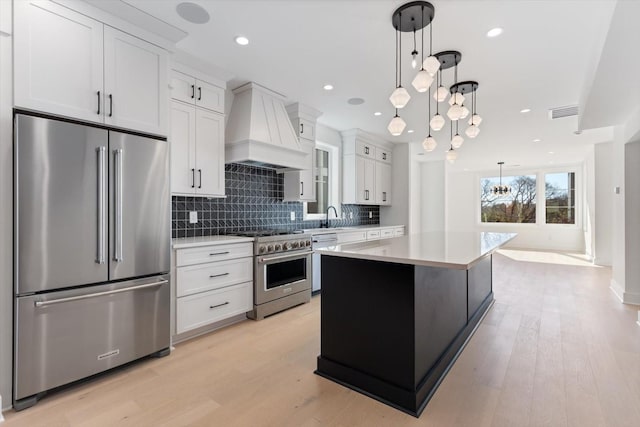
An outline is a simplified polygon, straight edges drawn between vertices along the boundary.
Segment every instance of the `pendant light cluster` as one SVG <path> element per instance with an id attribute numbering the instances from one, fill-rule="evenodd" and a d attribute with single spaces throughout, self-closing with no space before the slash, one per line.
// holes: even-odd
<path id="1" fill-rule="evenodd" d="M 500 169 L 500 178 L 499 185 L 494 185 L 491 190 L 491 191 L 494 195 L 501 196 L 506 196 L 510 194 L 511 192 L 511 187 L 507 185 L 502 185 L 502 168 L 504 164 L 504 162 L 498 162 L 497 164 L 499 165 Z"/>
<path id="2" fill-rule="evenodd" d="M 459 122 L 470 116 L 467 129 L 463 133 L 469 138 L 475 138 L 480 132 L 479 125 L 482 119 L 476 112 L 476 91 L 479 83 L 472 81 L 457 82 L 457 67 L 461 60 L 462 54 L 456 51 L 445 51 L 434 54 L 432 50 L 432 22 L 435 10 L 431 3 L 424 1 L 413 1 L 399 7 L 393 14 L 392 22 L 396 35 L 396 75 L 395 88 L 389 99 L 395 109 L 395 114 L 388 126 L 389 132 L 395 136 L 401 135 L 406 127 L 406 123 L 397 112 L 406 107 L 412 97 L 402 85 L 402 32 L 413 32 L 414 48 L 412 52 L 412 67 L 417 68 L 418 62 L 417 55 L 416 31 L 420 30 L 422 40 L 420 56 L 421 67 L 411 84 L 418 93 L 428 93 L 428 134 L 423 143 L 424 151 L 433 151 L 437 146 L 437 142 L 431 131 L 437 132 L 443 129 L 446 123 L 445 116 L 451 121 L 451 129 L 450 148 L 447 152 L 447 160 L 453 162 L 457 157 L 456 150 L 462 146 L 464 139 L 459 133 Z M 453 83 L 448 89 L 443 84 L 443 71 L 454 67 Z M 425 59 L 424 38 L 424 28 L 429 25 L 429 56 Z M 435 115 L 431 115 L 432 86 L 435 80 L 437 87 L 432 93 L 436 104 Z M 441 114 L 439 105 L 448 99 L 449 108 Z"/>

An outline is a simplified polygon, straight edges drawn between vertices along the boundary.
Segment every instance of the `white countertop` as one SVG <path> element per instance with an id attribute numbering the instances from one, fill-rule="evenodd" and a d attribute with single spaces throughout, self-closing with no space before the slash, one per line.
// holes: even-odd
<path id="1" fill-rule="evenodd" d="M 255 240 L 250 237 L 245 237 L 222 235 L 214 235 L 212 236 L 205 236 L 181 238 L 176 238 L 172 239 L 172 245 L 173 249 L 181 249 L 193 247 L 206 246 L 234 243 L 252 242 Z"/>
<path id="2" fill-rule="evenodd" d="M 478 261 L 516 237 L 517 233 L 469 232 L 427 232 L 429 233 L 413 234 L 380 240 L 344 244 L 324 249 L 316 250 L 324 255 L 373 260 L 387 262 L 459 269 L 468 269 Z"/>

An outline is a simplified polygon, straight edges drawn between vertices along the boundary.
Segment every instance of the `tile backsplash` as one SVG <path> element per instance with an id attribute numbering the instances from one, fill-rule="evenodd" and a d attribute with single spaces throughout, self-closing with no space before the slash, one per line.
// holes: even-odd
<path id="1" fill-rule="evenodd" d="M 270 169 L 238 164 L 226 164 L 225 169 L 225 190 L 226 198 L 213 198 L 178 196 L 172 196 L 172 234 L 173 238 L 227 234 L 231 234 L 235 231 L 243 231 L 269 229 L 285 229 L 290 230 L 320 227 L 321 220 L 303 221 L 303 204 L 299 202 L 283 202 L 283 176 Z M 346 219 L 331 219 L 331 227 L 343 226 L 368 225 L 379 224 L 379 206 L 342 205 L 342 211 Z M 198 211 L 198 223 L 189 224 L 189 211 Z M 291 212 L 295 212 L 295 221 L 290 220 Z M 370 211 L 372 218 L 368 218 Z"/>

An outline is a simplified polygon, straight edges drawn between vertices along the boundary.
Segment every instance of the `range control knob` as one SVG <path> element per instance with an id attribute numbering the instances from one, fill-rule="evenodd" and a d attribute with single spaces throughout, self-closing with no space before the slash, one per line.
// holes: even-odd
<path id="1" fill-rule="evenodd" d="M 309 240 L 306 241 L 306 245 L 307 247 L 311 246 L 311 241 Z"/>
<path id="2" fill-rule="evenodd" d="M 303 240 L 299 242 L 299 244 L 300 248 L 304 248 L 305 246 L 309 246 L 309 241 L 306 241 L 306 242 Z"/>
<path id="3" fill-rule="evenodd" d="M 281 244 L 275 244 L 275 251 L 281 251 L 282 247 L 281 248 Z"/>
<path id="4" fill-rule="evenodd" d="M 274 250 L 274 249 L 273 245 L 268 245 L 267 250 L 269 252 L 273 252 Z"/>
<path id="5" fill-rule="evenodd" d="M 259 252 L 260 254 L 265 253 L 267 248 L 266 249 L 265 245 L 260 245 L 259 248 Z"/>
<path id="6" fill-rule="evenodd" d="M 291 244 L 291 246 L 293 249 L 298 248 L 299 244 L 299 242 L 297 241 L 293 241 Z"/>
<path id="7" fill-rule="evenodd" d="M 285 250 L 285 251 L 290 249 L 291 247 L 289 243 L 287 242 L 286 242 L 282 244 L 282 249 Z"/>

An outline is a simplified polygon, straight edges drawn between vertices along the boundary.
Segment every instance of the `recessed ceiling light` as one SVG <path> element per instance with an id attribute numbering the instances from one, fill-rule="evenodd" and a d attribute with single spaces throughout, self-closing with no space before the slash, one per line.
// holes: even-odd
<path id="1" fill-rule="evenodd" d="M 380 112 L 374 112 L 374 115 L 377 116 L 381 116 L 382 113 Z"/>
<path id="2" fill-rule="evenodd" d="M 502 34 L 503 33 L 503 29 L 499 27 L 497 27 L 488 31 L 486 35 L 488 36 L 486 37 L 492 38 L 496 37 Z"/>
<path id="3" fill-rule="evenodd" d="M 334 88 L 334 86 L 330 84 L 325 84 L 323 87 L 324 90 L 329 91 L 333 90 Z"/>
<path id="4" fill-rule="evenodd" d="M 364 103 L 365 102 L 364 99 L 355 97 L 357 98 L 349 98 L 347 102 L 351 105 L 360 105 Z"/>
<path id="5" fill-rule="evenodd" d="M 414 133 L 414 131 L 415 130 L 411 129 L 406 132 L 410 133 Z"/>
<path id="6" fill-rule="evenodd" d="M 198 24 L 202 24 L 206 23 L 210 20 L 210 16 L 208 12 L 201 6 L 197 4 L 189 2 L 181 2 L 176 7 L 176 11 L 178 15 L 187 21 L 193 23 Z"/>
<path id="7" fill-rule="evenodd" d="M 527 108 L 520 110 L 521 113 L 527 113 L 531 111 L 531 109 Z"/>
<path id="8" fill-rule="evenodd" d="M 249 41 L 247 37 L 243 36 L 238 36 L 235 38 L 235 42 L 240 45 L 244 46 L 249 44 Z"/>
<path id="9" fill-rule="evenodd" d="M 536 143 L 541 142 L 541 139 L 535 138 L 537 139 L 533 139 L 533 142 Z"/>
<path id="10" fill-rule="evenodd" d="M 551 155 L 555 153 L 553 151 L 549 151 L 548 154 L 552 154 Z"/>

